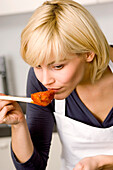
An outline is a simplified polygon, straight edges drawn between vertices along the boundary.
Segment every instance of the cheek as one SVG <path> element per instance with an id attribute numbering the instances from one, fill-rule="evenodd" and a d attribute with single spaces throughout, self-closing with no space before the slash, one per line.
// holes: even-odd
<path id="1" fill-rule="evenodd" d="M 56 81 L 62 84 L 68 84 L 72 82 L 74 80 L 75 76 L 73 72 L 71 71 L 66 71 L 64 72 L 62 71 L 58 73 L 59 74 L 54 77 L 56 77 Z"/>
<path id="2" fill-rule="evenodd" d="M 73 68 L 75 69 L 69 68 L 71 69 L 67 72 L 65 72 L 65 75 L 61 76 L 60 81 L 61 79 L 61 83 L 67 85 L 71 86 L 75 86 L 81 82 L 83 78 L 84 74 L 84 71 L 80 69 L 77 69 Z"/>
<path id="3" fill-rule="evenodd" d="M 37 73 L 36 76 L 39 81 L 42 82 L 42 78 L 41 73 Z"/>

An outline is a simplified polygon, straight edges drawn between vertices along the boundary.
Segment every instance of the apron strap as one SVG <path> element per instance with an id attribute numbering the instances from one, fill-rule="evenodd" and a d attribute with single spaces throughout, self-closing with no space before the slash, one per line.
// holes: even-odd
<path id="1" fill-rule="evenodd" d="M 55 98 L 55 112 L 59 113 L 60 115 L 64 115 L 65 117 L 65 99 L 61 100 L 56 100 Z"/>
<path id="2" fill-rule="evenodd" d="M 113 74 L 113 63 L 110 59 L 109 63 L 109 67 L 111 70 Z"/>

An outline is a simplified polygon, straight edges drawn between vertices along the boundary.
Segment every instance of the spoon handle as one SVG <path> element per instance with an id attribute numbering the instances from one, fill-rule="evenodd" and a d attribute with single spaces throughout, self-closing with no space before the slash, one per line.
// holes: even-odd
<path id="1" fill-rule="evenodd" d="M 6 100 L 17 101 L 29 103 L 33 102 L 34 101 L 30 98 L 26 97 L 20 97 L 5 95 L 7 96 L 0 96 L 0 100 Z"/>

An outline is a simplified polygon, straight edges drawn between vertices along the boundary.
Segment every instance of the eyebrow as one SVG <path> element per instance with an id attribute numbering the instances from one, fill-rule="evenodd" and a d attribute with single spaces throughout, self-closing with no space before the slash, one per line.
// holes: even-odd
<path id="1" fill-rule="evenodd" d="M 46 65 L 50 65 L 55 63 L 55 61 L 53 61 L 49 63 Z"/>
<path id="2" fill-rule="evenodd" d="M 48 63 L 48 65 L 54 64 L 56 61 L 51 61 L 53 62 Z M 58 62 L 62 62 L 66 60 L 67 59 L 61 59 L 63 60 L 59 60 Z"/>

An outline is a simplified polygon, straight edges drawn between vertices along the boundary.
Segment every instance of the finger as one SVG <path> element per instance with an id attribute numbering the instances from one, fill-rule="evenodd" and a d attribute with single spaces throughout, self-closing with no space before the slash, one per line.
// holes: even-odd
<path id="1" fill-rule="evenodd" d="M 5 106 L 14 102 L 15 101 L 4 100 L 0 99 L 0 110 Z M 0 92 L 0 96 L 7 96 L 5 94 L 1 93 Z"/>
<path id="2" fill-rule="evenodd" d="M 1 100 L 0 103 L 0 110 L 1 110 L 6 106 L 11 104 L 15 101 L 9 101 Z"/>
<path id="3" fill-rule="evenodd" d="M 6 105 L 0 112 L 0 123 L 4 123 L 5 122 L 7 118 L 7 114 L 11 111 L 14 110 L 14 106 L 12 105 Z"/>

